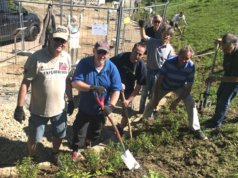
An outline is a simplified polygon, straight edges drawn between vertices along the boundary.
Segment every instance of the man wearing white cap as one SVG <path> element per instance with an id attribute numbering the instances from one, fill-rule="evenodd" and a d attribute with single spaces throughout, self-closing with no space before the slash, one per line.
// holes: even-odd
<path id="1" fill-rule="evenodd" d="M 25 98 L 29 87 L 31 84 L 31 99 L 29 109 L 30 113 L 29 122 L 29 129 L 27 145 L 29 156 L 35 158 L 37 149 L 37 144 L 42 138 L 44 134 L 46 126 L 49 120 L 51 123 L 52 132 L 53 140 L 52 138 L 53 146 L 52 161 L 55 165 L 59 163 L 58 156 L 59 148 L 62 142 L 62 139 L 66 136 L 67 120 L 67 113 L 72 114 L 74 108 L 72 100 L 72 90 L 69 77 L 68 77 L 71 67 L 71 60 L 69 54 L 64 51 L 68 40 L 68 29 L 62 26 L 58 26 L 51 36 L 47 47 L 37 51 L 29 57 L 24 66 L 24 77 L 21 84 L 18 97 L 17 104 L 14 114 L 14 119 L 21 123 L 25 118 L 25 114 L 23 109 Z M 66 110 L 65 93 L 66 92 L 68 99 L 68 107 Z"/>

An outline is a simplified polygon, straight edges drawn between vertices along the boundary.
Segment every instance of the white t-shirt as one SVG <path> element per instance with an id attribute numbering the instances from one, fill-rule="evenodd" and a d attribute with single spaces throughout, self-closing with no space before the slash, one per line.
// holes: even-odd
<path id="1" fill-rule="evenodd" d="M 186 23 L 185 16 L 184 15 L 180 16 L 180 14 L 175 14 L 173 18 L 172 17 L 172 21 L 176 24 L 180 23 L 178 22 L 182 20 Z"/>
<path id="2" fill-rule="evenodd" d="M 31 99 L 29 108 L 30 112 L 36 115 L 44 117 L 52 117 L 62 113 L 65 108 L 65 99 L 66 83 L 66 79 L 71 69 L 71 61 L 70 57 L 68 53 L 64 51 L 57 57 L 53 58 L 48 51 L 47 47 L 36 52 L 29 57 L 24 67 L 24 78 L 31 81 Z"/>

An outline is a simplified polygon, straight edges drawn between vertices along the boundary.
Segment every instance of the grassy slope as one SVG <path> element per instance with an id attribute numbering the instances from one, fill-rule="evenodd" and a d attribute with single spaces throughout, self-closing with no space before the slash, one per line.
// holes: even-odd
<path id="1" fill-rule="evenodd" d="M 222 130 L 218 132 L 212 129 L 204 129 L 209 138 L 209 142 L 203 143 L 192 140 L 180 131 L 177 140 L 172 144 L 166 144 L 165 149 L 159 148 L 159 155 L 161 163 L 166 161 L 166 163 L 158 169 L 166 176 L 185 177 L 236 177 L 238 173 L 238 166 L 237 162 L 238 158 L 237 147 L 238 128 L 236 122 L 238 123 L 237 119 L 236 108 L 238 102 L 236 97 L 227 114 L 227 121 L 229 122 L 223 124 Z M 183 1 L 177 0 L 171 2 L 168 7 L 167 14 L 167 19 L 170 19 L 176 13 L 180 11 L 184 11 L 189 25 L 185 32 L 185 40 L 181 41 L 178 37 L 174 37 L 172 43 L 176 49 L 188 44 L 191 45 L 196 53 L 215 47 L 214 43 L 214 39 L 217 39 L 227 32 L 238 34 L 238 20 L 237 11 L 238 5 L 236 0 L 209 0 Z M 210 67 L 212 63 L 213 55 L 201 58 L 194 58 L 197 67 L 196 80 L 193 90 L 194 98 L 199 100 L 199 94 L 205 90 L 205 79 L 208 75 L 210 71 Z M 179 128 L 183 127 L 186 120 L 186 114 L 179 107 L 174 114 L 161 108 L 160 117 L 160 125 L 164 130 L 168 130 L 171 132 L 177 130 L 173 128 L 179 121 Z M 200 120 L 203 128 L 203 123 L 213 115 L 215 106 L 214 104 L 210 109 L 206 109 L 202 115 L 200 113 Z M 213 84 L 211 88 L 211 95 L 209 98 L 215 102 L 215 94 L 218 84 Z M 220 50 L 217 59 L 216 70 L 220 70 L 222 61 L 222 53 Z M 170 151 L 170 155 L 166 153 Z M 176 146 L 176 152 L 174 150 Z M 172 122 L 168 124 L 167 122 Z"/>
<path id="2" fill-rule="evenodd" d="M 171 19 L 174 14 L 182 10 L 186 16 L 187 21 L 189 25 L 185 32 L 185 39 L 184 44 L 189 44 L 193 47 L 196 52 L 212 47 L 213 47 L 213 40 L 221 37 L 224 33 L 229 32 L 233 33 L 238 34 L 238 30 L 237 26 L 238 24 L 238 20 L 237 11 L 238 5 L 236 0 L 196 0 L 187 2 L 185 0 L 181 3 L 175 3 L 171 2 L 168 7 L 167 14 L 167 19 Z"/>

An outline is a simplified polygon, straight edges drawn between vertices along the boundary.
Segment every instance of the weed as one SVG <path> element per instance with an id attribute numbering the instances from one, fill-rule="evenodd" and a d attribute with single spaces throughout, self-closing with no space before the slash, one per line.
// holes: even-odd
<path id="1" fill-rule="evenodd" d="M 39 170 L 38 165 L 34 163 L 31 157 L 24 157 L 22 161 L 18 161 L 16 167 L 18 171 L 20 176 L 24 178 L 36 178 L 39 172 Z"/>
<path id="2" fill-rule="evenodd" d="M 98 169 L 99 171 L 100 165 L 101 167 L 100 162 L 100 153 L 97 153 L 91 150 L 87 150 L 85 151 L 85 155 L 87 162 L 87 167 L 90 172 L 95 173 Z"/>
<path id="3" fill-rule="evenodd" d="M 121 154 L 122 154 L 117 147 L 113 146 L 116 144 L 109 144 L 109 146 L 104 150 L 103 155 L 106 159 L 106 164 L 108 167 L 112 167 L 114 169 L 118 169 L 122 168 L 124 164 L 123 163 L 122 159 L 121 158 Z"/>
<path id="4" fill-rule="evenodd" d="M 161 173 L 157 171 L 150 170 L 146 173 L 148 174 L 142 177 L 144 178 L 163 178 L 162 174 Z"/>
<path id="5" fill-rule="evenodd" d="M 110 173 L 112 173 L 114 169 L 113 166 L 112 162 L 108 162 L 108 157 L 102 157 L 103 153 L 98 153 L 91 150 L 86 150 L 85 152 L 85 156 L 87 163 L 86 162 L 87 167 L 87 171 L 88 169 L 92 174 L 93 176 L 97 176 L 104 175 Z M 114 161 L 114 159 L 113 159 L 110 161 Z"/>
<path id="6" fill-rule="evenodd" d="M 129 146 L 131 150 L 133 150 L 137 155 L 140 152 L 149 152 L 154 150 L 155 148 L 152 142 L 153 136 L 151 135 L 147 135 L 149 134 L 142 133 L 142 134 L 138 136 L 134 141 L 133 139 L 130 143 L 129 141 Z"/>
<path id="7" fill-rule="evenodd" d="M 88 178 L 91 177 L 90 172 L 84 171 L 84 169 L 80 167 L 80 164 L 76 164 L 76 163 L 71 157 L 69 154 L 60 154 L 60 157 L 59 157 L 62 163 L 60 167 L 59 166 L 59 170 L 56 174 L 56 178 L 66 178 L 71 177 L 75 178 L 80 177 Z"/>
<path id="8" fill-rule="evenodd" d="M 154 135 L 153 138 L 152 142 L 155 146 L 159 146 L 161 144 L 165 145 L 170 144 L 174 141 L 174 139 L 173 135 L 170 131 L 163 129 L 161 133 L 159 134 Z"/>

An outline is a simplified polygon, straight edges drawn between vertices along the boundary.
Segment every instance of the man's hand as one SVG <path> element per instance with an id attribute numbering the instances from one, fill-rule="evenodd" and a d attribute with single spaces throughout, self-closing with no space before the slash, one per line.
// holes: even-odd
<path id="1" fill-rule="evenodd" d="M 125 107 L 129 107 L 127 106 L 131 103 L 130 102 L 129 100 L 124 100 L 123 104 Z"/>
<path id="2" fill-rule="evenodd" d="M 112 105 L 107 105 L 109 106 L 105 106 L 104 109 L 104 115 L 107 116 L 111 113 L 112 113 L 113 109 L 114 111 L 114 106 Z"/>
<path id="3" fill-rule="evenodd" d="M 139 20 L 139 22 L 138 23 L 140 28 L 144 28 L 145 24 L 145 21 L 143 20 Z"/>
<path id="4" fill-rule="evenodd" d="M 74 102 L 71 100 L 69 100 L 68 103 L 67 112 L 69 116 L 72 115 L 72 114 L 74 110 Z"/>
<path id="5" fill-rule="evenodd" d="M 103 86 L 99 86 L 91 85 L 90 87 L 90 91 L 94 91 L 98 93 L 99 94 L 103 94 L 106 90 Z"/>
<path id="6" fill-rule="evenodd" d="M 22 123 L 23 120 L 25 120 L 25 114 L 22 106 L 17 106 L 14 112 L 14 119 L 20 123 Z"/>

